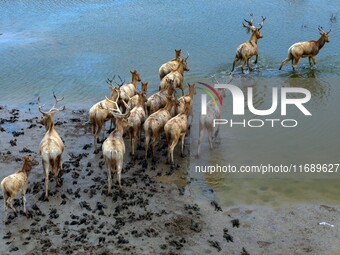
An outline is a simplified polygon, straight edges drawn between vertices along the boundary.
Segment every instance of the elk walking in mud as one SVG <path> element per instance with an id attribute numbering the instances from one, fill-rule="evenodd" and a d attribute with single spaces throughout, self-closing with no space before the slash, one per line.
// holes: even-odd
<path id="1" fill-rule="evenodd" d="M 43 138 L 40 143 L 39 148 L 40 155 L 42 156 L 42 164 L 44 169 L 45 177 L 45 200 L 48 200 L 48 190 L 49 176 L 49 172 L 51 172 L 55 178 L 57 187 L 58 186 L 62 185 L 58 176 L 58 170 L 62 168 L 62 154 L 64 150 L 64 144 L 59 135 L 55 129 L 53 121 L 54 114 L 61 111 L 65 110 L 65 106 L 60 108 L 56 108 L 58 102 L 59 102 L 65 98 L 58 99 L 53 92 L 55 102 L 52 108 L 47 112 L 41 111 L 40 98 L 38 98 L 38 109 L 42 115 L 41 119 L 36 122 L 45 126 L 46 132 Z"/>
<path id="2" fill-rule="evenodd" d="M 320 36 L 318 40 L 312 40 L 303 42 L 299 42 L 292 45 L 288 50 L 288 56 L 282 62 L 279 68 L 280 71 L 284 65 L 289 61 L 291 60 L 292 62 L 292 68 L 294 72 L 300 59 L 301 58 L 308 57 L 310 66 L 312 66 L 312 60 L 314 65 L 316 65 L 316 56 L 324 45 L 324 44 L 329 42 L 329 40 L 328 35 L 331 30 L 327 32 L 325 32 L 321 27 L 318 28 L 320 35 Z"/>
<path id="3" fill-rule="evenodd" d="M 15 173 L 4 178 L 1 183 L 1 187 L 3 192 L 4 198 L 5 222 L 7 221 L 8 215 L 8 208 L 12 209 L 15 215 L 17 215 L 17 211 L 12 204 L 12 200 L 14 199 L 18 192 L 22 192 L 23 203 L 24 209 L 24 213 L 26 213 L 26 193 L 29 173 L 33 167 L 39 163 L 30 155 L 23 158 L 23 164 L 22 168 L 17 170 Z"/>
<path id="4" fill-rule="evenodd" d="M 247 30 L 247 34 L 250 30 L 252 33 L 249 41 L 243 43 L 237 48 L 231 72 L 233 72 L 236 64 L 239 60 L 242 60 L 242 73 L 244 73 L 244 66 L 247 65 L 249 71 L 251 70 L 249 64 L 249 59 L 253 56 L 255 55 L 256 57 L 254 64 L 257 64 L 258 60 L 258 48 L 257 44 L 258 40 L 262 38 L 263 37 L 260 31 L 262 29 L 264 22 L 266 18 L 262 16 L 261 15 L 262 21 L 262 22 L 257 29 L 253 24 L 253 15 L 251 15 L 252 19 L 251 21 L 243 20 L 247 22 L 247 26 L 242 21 L 243 28 L 244 26 Z"/>

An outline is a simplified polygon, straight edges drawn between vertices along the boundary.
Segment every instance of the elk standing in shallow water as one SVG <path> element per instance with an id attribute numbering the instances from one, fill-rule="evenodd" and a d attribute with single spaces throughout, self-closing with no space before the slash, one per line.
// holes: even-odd
<path id="1" fill-rule="evenodd" d="M 290 59 L 292 62 L 292 68 L 294 72 L 301 57 L 304 58 L 304 57 L 308 57 L 310 66 L 312 65 L 311 59 L 313 61 L 314 65 L 316 64 L 316 60 L 315 58 L 316 56 L 327 41 L 327 43 L 329 42 L 328 35 L 331 30 L 327 32 L 323 31 L 322 27 L 319 27 L 320 37 L 316 42 L 316 40 L 312 40 L 304 42 L 299 42 L 292 45 L 288 50 L 288 54 L 287 58 L 283 60 L 280 66 L 279 70 L 281 70 L 283 65 L 285 65 Z"/>
<path id="2" fill-rule="evenodd" d="M 245 25 L 242 21 L 243 27 L 247 28 L 247 32 L 252 31 L 251 37 L 250 40 L 242 44 L 237 48 L 235 57 L 233 62 L 233 66 L 231 72 L 233 72 L 236 64 L 238 60 L 242 60 L 242 73 L 244 73 L 244 67 L 247 63 L 248 69 L 250 72 L 249 60 L 252 56 L 256 56 L 254 63 L 257 64 L 258 58 L 258 48 L 257 43 L 258 39 L 262 38 L 263 37 L 260 31 L 262 29 L 264 22 L 266 18 L 262 16 L 261 15 L 262 21 L 262 22 L 257 29 L 253 24 L 253 14 L 252 16 L 252 20 L 250 21 L 245 20 L 248 24 L 249 25 Z"/>
<path id="3" fill-rule="evenodd" d="M 13 198 L 17 195 L 18 192 L 22 192 L 23 199 L 24 213 L 26 213 L 26 197 L 25 197 L 27 186 L 28 176 L 33 166 L 37 165 L 38 163 L 31 155 L 23 157 L 23 164 L 22 168 L 18 170 L 13 174 L 5 177 L 1 183 L 1 186 L 4 196 L 5 222 L 7 221 L 7 213 L 8 207 L 12 209 L 16 216 L 17 214 L 17 210 L 13 207 L 12 202 Z"/>
<path id="4" fill-rule="evenodd" d="M 185 111 L 185 98 L 186 96 L 190 97 L 190 111 L 189 109 L 188 117 L 191 116 L 191 120 L 189 126 L 190 129 L 193 119 L 193 108 L 192 110 L 193 104 L 193 99 L 195 94 L 196 96 L 196 89 L 195 84 L 192 84 L 188 83 L 188 91 L 186 95 L 179 98 L 178 100 L 178 104 L 176 108 L 176 115 Z"/>
<path id="5" fill-rule="evenodd" d="M 51 172 L 55 178 L 57 187 L 61 185 L 60 180 L 58 176 L 58 169 L 62 169 L 62 154 L 64 150 L 64 145 L 59 135 L 55 129 L 53 121 L 54 113 L 65 110 L 65 106 L 60 108 L 56 108 L 57 103 L 65 98 L 57 99 L 54 93 L 53 94 L 55 102 L 52 108 L 47 112 L 41 111 L 40 98 L 38 100 L 38 108 L 42 115 L 41 119 L 36 122 L 43 125 L 46 127 L 46 132 L 39 146 L 39 151 L 42 158 L 42 164 L 44 169 L 45 175 L 45 200 L 48 200 L 48 192 L 49 172 Z"/>

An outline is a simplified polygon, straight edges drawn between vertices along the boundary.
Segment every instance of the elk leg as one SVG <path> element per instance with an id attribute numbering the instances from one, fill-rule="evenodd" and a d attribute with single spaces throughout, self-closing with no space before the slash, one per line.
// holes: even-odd
<path id="1" fill-rule="evenodd" d="M 6 202 L 8 207 L 12 209 L 15 215 L 16 216 L 17 216 L 17 212 L 15 208 L 14 208 L 12 204 L 12 199 L 14 199 L 10 197 L 6 200 L 8 201 Z"/>
<path id="2" fill-rule="evenodd" d="M 251 70 L 249 63 L 249 57 L 246 61 L 249 73 Z"/>
<path id="3" fill-rule="evenodd" d="M 4 194 L 4 204 L 5 218 L 5 223 L 7 221 L 8 215 L 8 210 L 7 201 L 8 197 L 6 195 L 6 191 Z"/>
<path id="4" fill-rule="evenodd" d="M 295 71 L 297 65 L 300 59 L 301 58 L 294 58 L 292 66 L 293 71 Z"/>
<path id="5" fill-rule="evenodd" d="M 147 159 L 148 148 L 150 140 L 150 136 L 147 134 L 145 134 L 145 159 Z"/>
<path id="6" fill-rule="evenodd" d="M 210 149 L 213 149 L 213 130 L 211 127 L 208 131 L 208 137 L 209 141 Z"/>
<path id="7" fill-rule="evenodd" d="M 152 142 L 152 157 L 154 160 L 155 151 L 156 141 L 157 143 L 158 137 L 159 135 L 156 134 L 153 139 Z"/>
<path id="8" fill-rule="evenodd" d="M 22 190 L 23 202 L 24 208 L 24 212 L 26 215 L 26 196 L 25 198 L 26 191 L 26 187 L 27 189 L 26 185 L 25 185 Z"/>
<path id="9" fill-rule="evenodd" d="M 280 71 L 282 69 L 283 65 L 284 65 L 290 60 L 294 61 L 293 60 L 292 58 L 289 54 L 289 56 L 287 56 L 287 58 L 282 61 L 280 66 L 279 69 Z"/>
<path id="10" fill-rule="evenodd" d="M 118 164 L 117 169 L 117 177 L 120 190 L 121 188 L 122 190 L 121 179 L 122 165 L 123 160 L 122 162 L 121 160 L 121 163 Z"/>
<path id="11" fill-rule="evenodd" d="M 184 146 L 185 136 L 185 132 L 182 136 L 182 137 L 181 141 L 182 139 L 181 150 L 181 157 L 184 157 Z"/>
<path id="12" fill-rule="evenodd" d="M 311 57 L 308 57 L 310 67 L 311 65 L 312 67 Z"/>
<path id="13" fill-rule="evenodd" d="M 111 191 L 112 181 L 111 173 L 112 171 L 111 167 L 111 162 L 107 162 L 107 170 L 108 186 L 108 190 L 107 194 L 108 196 L 112 195 L 112 189 Z"/>
<path id="14" fill-rule="evenodd" d="M 233 62 L 232 70 L 230 71 L 233 72 L 236 64 L 239 59 L 236 55 Z"/>
<path id="15" fill-rule="evenodd" d="M 316 58 L 314 57 L 312 57 L 313 64 L 316 65 Z"/>
<path id="16" fill-rule="evenodd" d="M 49 167 L 48 163 L 43 162 L 43 164 L 45 175 L 45 195 L 44 200 L 47 201 L 48 201 L 48 194 L 49 178 Z"/>
<path id="17" fill-rule="evenodd" d="M 204 133 L 204 129 L 201 124 L 200 122 L 199 129 L 199 135 L 198 144 L 197 157 L 199 157 L 200 149 L 201 144 Z"/>
<path id="18" fill-rule="evenodd" d="M 254 64 L 257 64 L 258 60 L 258 54 L 254 55 L 256 56 L 256 58 L 254 62 Z"/>

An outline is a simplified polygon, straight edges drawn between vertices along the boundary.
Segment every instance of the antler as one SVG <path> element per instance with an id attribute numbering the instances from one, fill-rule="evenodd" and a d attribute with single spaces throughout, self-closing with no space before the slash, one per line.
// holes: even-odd
<path id="1" fill-rule="evenodd" d="M 262 16 L 261 16 L 262 20 L 261 24 L 259 24 L 258 32 L 259 31 L 262 29 L 264 22 L 266 19 L 266 17 Z"/>
<path id="2" fill-rule="evenodd" d="M 55 102 L 52 108 L 47 112 L 42 111 L 41 108 L 42 108 L 40 104 L 40 96 L 38 99 L 38 107 L 39 111 L 43 114 L 54 113 L 52 112 L 57 112 L 65 110 L 65 106 L 59 107 L 61 108 L 56 108 L 58 102 L 62 101 L 64 98 L 63 96 L 61 99 L 57 99 L 57 98 L 54 92 L 53 91 L 53 96 L 55 100 Z"/>
<path id="3" fill-rule="evenodd" d="M 186 56 L 185 61 L 189 58 L 189 52 L 187 52 L 187 58 Z"/>
<path id="4" fill-rule="evenodd" d="M 118 77 L 121 83 L 120 84 L 116 82 L 115 82 L 117 86 L 118 84 L 119 89 L 125 82 L 125 80 L 122 80 L 122 79 L 119 74 Z"/>
<path id="5" fill-rule="evenodd" d="M 245 19 L 243 20 L 246 22 L 247 22 L 249 26 L 253 26 L 253 22 L 254 18 L 253 13 L 250 14 L 251 20 L 252 21 L 249 21 Z"/>
<path id="6" fill-rule="evenodd" d="M 115 74 L 111 80 L 107 78 L 107 80 L 106 81 L 110 88 L 111 87 L 112 88 L 113 87 L 112 83 L 115 78 Z"/>

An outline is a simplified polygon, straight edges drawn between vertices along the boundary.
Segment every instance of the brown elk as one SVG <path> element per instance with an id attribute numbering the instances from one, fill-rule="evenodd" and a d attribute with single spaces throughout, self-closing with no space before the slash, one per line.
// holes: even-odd
<path id="1" fill-rule="evenodd" d="M 179 98 L 178 100 L 178 104 L 176 108 L 176 115 L 185 111 L 185 98 L 186 96 L 190 97 L 190 109 L 188 115 L 188 117 L 191 116 L 191 120 L 189 126 L 190 127 L 192 123 L 193 119 L 193 108 L 192 110 L 193 104 L 193 99 L 195 94 L 196 96 L 196 89 L 195 84 L 192 84 L 188 83 L 188 91 L 186 95 Z"/>
<path id="2" fill-rule="evenodd" d="M 166 88 L 172 85 L 175 88 L 180 88 L 182 92 L 182 97 L 184 94 L 183 81 L 183 77 L 184 71 L 189 71 L 189 69 L 187 63 L 188 56 L 187 58 L 181 60 L 178 65 L 176 69 L 168 74 L 162 79 L 160 83 L 159 90 Z"/>
<path id="3" fill-rule="evenodd" d="M 304 57 L 308 57 L 310 66 L 312 65 L 312 60 L 314 65 L 316 64 L 316 56 L 327 41 L 328 44 L 329 40 L 328 35 L 331 30 L 327 32 L 323 31 L 322 27 L 319 27 L 318 29 L 320 33 L 320 38 L 317 40 L 312 40 L 304 42 L 299 42 L 292 45 L 288 50 L 288 54 L 287 58 L 283 60 L 280 66 L 279 70 L 281 70 L 283 65 L 285 65 L 288 61 L 292 60 L 292 68 L 294 72 L 301 57 L 304 58 Z"/>
<path id="4" fill-rule="evenodd" d="M 147 100 L 146 105 L 147 111 L 149 116 L 153 113 L 162 108 L 166 105 L 168 95 L 169 96 L 173 96 L 174 94 L 174 90 L 173 86 L 168 86 L 170 87 L 161 90 L 150 96 Z M 171 80 L 170 83 L 172 82 Z"/>
<path id="5" fill-rule="evenodd" d="M 108 184 L 108 195 L 112 195 L 111 185 L 112 187 L 112 181 L 111 174 L 115 174 L 117 171 L 117 178 L 119 185 L 120 189 L 122 189 L 121 180 L 121 174 L 123 167 L 123 162 L 125 151 L 125 144 L 123 138 L 124 129 L 128 123 L 128 119 L 130 112 L 130 107 L 127 105 L 125 105 L 126 111 L 123 115 L 119 108 L 116 109 L 112 108 L 107 108 L 103 105 L 102 107 L 110 111 L 115 118 L 115 128 L 104 142 L 102 146 L 103 155 L 107 172 Z"/>
<path id="6" fill-rule="evenodd" d="M 210 100 L 207 104 L 207 110 L 206 115 L 201 115 L 200 121 L 199 124 L 199 131 L 198 148 L 196 157 L 199 157 L 201 144 L 205 129 L 208 131 L 208 137 L 210 148 L 211 149 L 213 149 L 213 138 L 217 139 L 217 138 L 219 134 L 219 126 L 218 124 L 214 135 L 214 119 L 221 119 L 221 105 L 217 103 L 212 100 Z M 222 101 L 225 96 L 225 90 L 223 89 L 218 89 L 218 92 Z"/>
<path id="7" fill-rule="evenodd" d="M 179 61 L 180 63 L 181 57 L 180 59 L 181 49 L 177 50 L 175 48 L 176 56 L 176 57 L 170 61 L 167 62 L 162 65 L 159 70 L 160 81 L 169 73 L 173 71 L 177 68 Z"/>
<path id="8" fill-rule="evenodd" d="M 48 200 L 48 192 L 49 172 L 51 172 L 55 178 L 57 187 L 61 185 L 60 180 L 58 176 L 58 170 L 62 168 L 62 154 L 64 150 L 64 144 L 59 135 L 55 129 L 53 121 L 54 114 L 61 111 L 65 110 L 65 106 L 60 108 L 56 108 L 58 102 L 59 102 L 65 98 L 58 99 L 53 92 L 55 102 L 52 108 L 47 112 L 41 111 L 40 98 L 39 96 L 38 101 L 38 109 L 42 115 L 41 119 L 36 122 L 45 126 L 46 132 L 43 138 L 40 143 L 39 148 L 40 155 L 42 156 L 42 164 L 44 169 L 45 177 L 45 200 Z"/>
<path id="9" fill-rule="evenodd" d="M 140 92 L 139 94 L 138 92 L 138 100 L 139 100 L 136 106 L 131 110 L 127 125 L 130 140 L 131 148 L 131 155 L 134 156 L 135 154 L 135 146 L 136 138 L 138 137 L 140 142 L 140 136 L 142 124 L 144 123 L 146 115 L 145 108 L 146 95 L 144 92 Z"/>
<path id="10" fill-rule="evenodd" d="M 136 94 L 136 90 L 137 82 L 140 82 L 141 80 L 139 75 L 137 71 L 136 70 L 132 70 L 131 72 L 130 70 L 131 76 L 131 82 L 126 84 L 123 84 L 120 88 L 120 99 L 126 103 L 128 103 L 131 97 L 132 97 Z M 124 108 L 125 103 L 120 105 Z"/>
<path id="11" fill-rule="evenodd" d="M 137 106 L 139 99 L 139 93 L 138 93 L 132 97 L 131 98 L 131 109 L 132 109 L 136 106 Z M 143 91 L 141 91 L 144 95 L 145 93 L 145 98 L 147 94 L 147 90 L 148 82 L 141 82 L 141 90 Z"/>
<path id="12" fill-rule="evenodd" d="M 164 126 L 168 120 L 172 118 L 174 114 L 171 114 L 172 110 L 176 105 L 176 100 L 174 96 L 168 96 L 166 105 L 164 107 L 153 113 L 147 118 L 144 124 L 145 140 L 145 159 L 147 159 L 148 149 L 150 139 L 152 139 L 151 143 L 152 147 L 152 156 L 154 159 L 155 151 L 155 146 L 161 133 L 164 131 Z"/>
<path id="13" fill-rule="evenodd" d="M 190 96 L 185 96 L 183 99 L 185 103 L 185 108 L 184 112 L 180 113 L 174 117 L 172 118 L 165 124 L 164 129 L 168 146 L 168 157 L 167 162 L 173 164 L 174 162 L 174 155 L 173 157 L 174 149 L 177 144 L 180 137 L 182 142 L 181 147 L 181 156 L 183 156 L 184 148 L 184 141 L 186 133 L 188 129 L 188 115 L 190 111 L 190 103 L 191 99 Z"/>
<path id="14" fill-rule="evenodd" d="M 237 48 L 231 72 L 233 72 L 236 64 L 239 60 L 242 60 L 242 73 L 244 73 L 244 67 L 247 63 L 248 70 L 250 71 L 249 60 L 252 56 L 256 56 L 254 63 L 257 64 L 258 58 L 258 48 L 257 43 L 258 39 L 262 38 L 263 37 L 260 31 L 262 29 L 264 22 L 266 18 L 262 16 L 261 15 L 262 21 L 262 22 L 257 29 L 253 24 L 253 15 L 251 15 L 252 19 L 251 21 L 244 20 L 249 24 L 245 25 L 242 21 L 243 27 L 247 28 L 247 32 L 252 31 L 252 33 L 249 41 L 243 43 Z"/>
<path id="15" fill-rule="evenodd" d="M 95 104 L 90 108 L 89 113 L 89 118 L 91 125 L 91 130 L 94 137 L 94 149 L 95 153 L 98 150 L 97 145 L 97 141 L 100 133 L 103 127 L 104 125 L 105 127 L 105 122 L 111 119 L 111 122 L 110 129 L 112 128 L 113 120 L 114 117 L 109 113 L 111 112 L 99 106 L 102 105 L 108 108 L 113 108 L 117 109 L 118 107 L 119 92 L 119 88 L 114 87 L 112 84 L 113 79 L 111 80 L 107 79 L 107 82 L 111 91 L 111 95 L 110 97 L 100 101 Z M 104 139 L 105 132 L 105 128 L 104 127 L 103 134 L 103 141 Z"/>
<path id="16" fill-rule="evenodd" d="M 23 158 L 23 164 L 22 168 L 17 170 L 17 172 L 4 178 L 1 183 L 1 187 L 4 195 L 4 197 L 5 223 L 7 220 L 7 213 L 8 207 L 12 209 L 15 215 L 17 215 L 17 211 L 12 204 L 12 200 L 14 199 L 18 192 L 22 192 L 24 211 L 26 214 L 26 196 L 25 196 L 27 188 L 28 178 L 30 172 L 33 167 L 39 163 L 30 155 Z"/>

